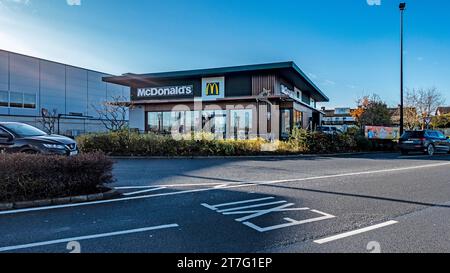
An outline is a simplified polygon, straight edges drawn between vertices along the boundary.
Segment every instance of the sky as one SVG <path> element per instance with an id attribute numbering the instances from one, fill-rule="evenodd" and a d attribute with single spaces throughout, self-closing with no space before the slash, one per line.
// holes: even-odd
<path id="1" fill-rule="evenodd" d="M 0 0 L 0 48 L 15 52 L 118 75 L 125 73 L 148 73 L 287 61 L 294 61 L 329 98 L 331 102 L 321 105 L 328 108 L 341 107 L 354 107 L 358 98 L 366 95 L 377 94 L 390 106 L 399 105 L 400 79 L 400 52 L 399 31 L 400 17 L 397 0 L 180 0 Z M 450 105 L 450 11 L 450 0 L 408 0 L 405 15 L 405 85 L 406 89 L 436 87 L 445 97 Z"/>

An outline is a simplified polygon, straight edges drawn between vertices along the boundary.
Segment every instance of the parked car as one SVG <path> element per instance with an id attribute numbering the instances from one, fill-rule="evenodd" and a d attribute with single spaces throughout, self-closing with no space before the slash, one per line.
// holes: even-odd
<path id="1" fill-rule="evenodd" d="M 450 153 L 450 142 L 449 138 L 445 136 L 442 132 L 433 130 L 424 130 L 422 131 L 406 131 L 402 136 L 399 141 L 399 145 L 401 152 L 405 155 L 411 152 L 422 152 L 431 156 L 438 152 Z"/>
<path id="2" fill-rule="evenodd" d="M 325 134 L 343 134 L 343 131 L 338 128 L 334 126 L 320 126 L 316 128 L 316 131 L 321 132 Z"/>
<path id="3" fill-rule="evenodd" d="M 79 153 L 77 143 L 72 139 L 58 135 L 50 135 L 32 126 L 21 123 L 10 122 L 2 123 L 0 121 L 0 153 L 19 153 L 42 154 L 62 155 L 71 156 L 77 155 Z"/>

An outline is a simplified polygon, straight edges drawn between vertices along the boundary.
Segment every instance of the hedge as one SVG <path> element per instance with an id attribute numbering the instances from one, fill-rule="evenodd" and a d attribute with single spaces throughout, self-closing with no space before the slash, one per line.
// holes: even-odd
<path id="1" fill-rule="evenodd" d="M 74 157 L 51 156 L 45 155 L 13 154 L 0 154 L 0 202 L 15 202 L 48 199 L 98 193 L 102 191 L 107 183 L 113 182 L 112 168 L 114 163 L 102 153 L 95 153 L 93 154 L 84 154 Z"/>
<path id="2" fill-rule="evenodd" d="M 141 134 L 125 131 L 84 135 L 77 139 L 81 151 L 85 153 L 94 152 L 101 152 L 108 155 L 119 156 L 165 156 L 169 157 L 178 156 L 230 156 L 253 155 L 282 154 L 307 154 L 316 153 L 320 154 L 345 152 L 364 151 L 371 149 L 371 144 L 362 136 L 357 132 L 353 132 L 340 135 L 329 135 L 317 132 L 309 132 L 305 130 L 294 130 L 289 140 L 285 141 L 278 141 L 271 144 L 262 139 L 248 140 L 216 140 L 204 135 L 198 135 L 186 137 L 180 140 L 176 140 L 169 136 L 165 136 L 154 134 Z M 267 147 L 272 147 L 272 149 L 267 149 Z"/>

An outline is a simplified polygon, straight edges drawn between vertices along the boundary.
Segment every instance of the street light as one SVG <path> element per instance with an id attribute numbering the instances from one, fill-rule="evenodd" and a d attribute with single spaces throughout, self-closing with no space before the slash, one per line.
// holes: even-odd
<path id="1" fill-rule="evenodd" d="M 400 135 L 403 135 L 404 131 L 404 93 L 403 72 L 403 59 L 404 55 L 403 44 L 403 23 L 404 11 L 406 8 L 406 3 L 400 3 L 399 7 L 401 15 L 401 77 L 400 75 L 401 81 L 401 93 L 400 114 Z"/>

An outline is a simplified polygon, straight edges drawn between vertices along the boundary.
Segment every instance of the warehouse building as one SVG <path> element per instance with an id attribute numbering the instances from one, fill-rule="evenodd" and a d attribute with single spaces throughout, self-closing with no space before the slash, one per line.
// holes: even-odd
<path id="1" fill-rule="evenodd" d="M 105 82 L 101 79 L 109 74 L 50 61 L 6 51 L 0 49 L 0 121 L 8 121 L 23 122 L 41 128 L 42 110 L 45 109 L 51 112 L 55 110 L 59 118 L 60 133 L 74 136 L 89 132 L 96 132 L 105 130 L 97 111 L 104 102 L 116 97 L 129 98 L 129 88 L 114 84 Z"/>
<path id="2" fill-rule="evenodd" d="M 316 107 L 318 102 L 329 102 L 328 98 L 300 69 L 295 63 L 291 62 L 276 63 L 173 72 L 142 74 L 125 74 L 121 76 L 112 76 L 104 77 L 105 82 L 129 87 L 131 92 L 130 127 L 143 132 L 152 132 L 164 134 L 170 134 L 179 133 L 184 134 L 201 131 L 214 134 L 217 138 L 246 139 L 261 137 L 269 139 L 283 139 L 288 137 L 294 127 L 309 129 L 313 129 L 321 124 L 324 113 Z"/>

